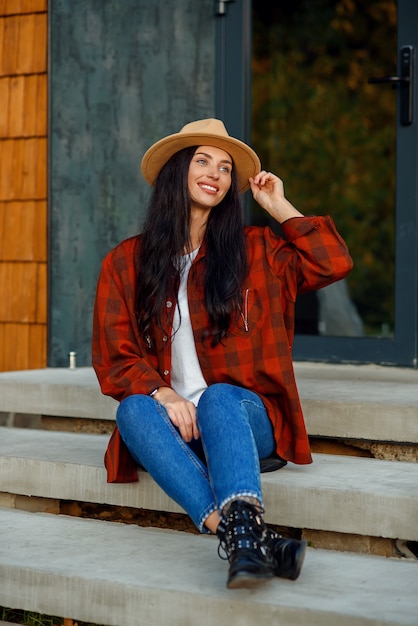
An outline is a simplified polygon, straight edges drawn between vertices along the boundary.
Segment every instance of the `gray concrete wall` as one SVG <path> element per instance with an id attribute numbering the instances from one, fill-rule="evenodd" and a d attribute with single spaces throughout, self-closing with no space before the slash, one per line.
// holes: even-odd
<path id="1" fill-rule="evenodd" d="M 139 165 L 143 153 L 152 142 L 166 134 L 175 132 L 188 121 L 215 115 L 215 20 L 213 0 L 105 0 L 52 0 L 49 9 L 50 33 L 50 94 L 49 234 L 49 366 L 68 366 L 68 351 L 77 351 L 77 365 L 90 365 L 91 318 L 96 282 L 102 258 L 117 242 L 139 231 L 149 191 L 140 174 Z"/>

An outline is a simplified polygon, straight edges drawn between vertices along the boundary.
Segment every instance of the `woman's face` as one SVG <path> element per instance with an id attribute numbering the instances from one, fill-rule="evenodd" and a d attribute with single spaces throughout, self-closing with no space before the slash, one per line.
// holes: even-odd
<path id="1" fill-rule="evenodd" d="M 199 146 L 194 154 L 189 167 L 188 178 L 188 186 L 192 208 L 210 209 L 220 203 L 227 193 L 231 185 L 232 163 L 232 158 L 226 151 L 212 146 Z"/>

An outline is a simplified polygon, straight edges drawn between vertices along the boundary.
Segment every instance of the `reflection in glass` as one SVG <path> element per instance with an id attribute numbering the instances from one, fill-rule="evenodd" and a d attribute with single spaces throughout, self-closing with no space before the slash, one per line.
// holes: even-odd
<path id="1" fill-rule="evenodd" d="M 292 2 L 257 0 L 253 5 L 252 109 L 252 144 L 261 157 L 263 168 L 273 171 L 284 180 L 287 198 L 305 214 L 331 214 L 348 245 L 356 266 L 347 280 L 319 292 L 300 298 L 297 304 L 297 333 L 349 336 L 361 335 L 388 336 L 393 335 L 394 311 L 395 188 L 396 91 L 389 86 L 368 84 L 369 77 L 396 74 L 396 0 L 296 0 Z M 270 223 L 268 217 L 253 204 L 251 222 L 261 224 Z"/>

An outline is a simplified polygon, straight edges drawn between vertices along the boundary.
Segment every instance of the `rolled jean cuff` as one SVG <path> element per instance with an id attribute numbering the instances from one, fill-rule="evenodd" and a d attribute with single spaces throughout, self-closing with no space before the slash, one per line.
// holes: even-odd
<path id="1" fill-rule="evenodd" d="M 197 527 L 200 532 L 204 534 L 211 534 L 211 532 L 204 524 L 207 519 L 213 512 L 217 511 L 217 508 L 215 504 L 211 504 L 211 505 L 207 507 L 200 517 Z"/>
<path id="2" fill-rule="evenodd" d="M 251 491 L 239 491 L 238 493 L 232 494 L 228 497 L 224 499 L 221 503 L 219 507 L 219 513 L 222 517 L 224 508 L 227 504 L 232 502 L 232 501 L 244 498 L 251 498 L 257 501 L 261 508 L 261 512 L 264 513 L 264 506 L 263 499 L 260 493 L 258 493 Z"/>

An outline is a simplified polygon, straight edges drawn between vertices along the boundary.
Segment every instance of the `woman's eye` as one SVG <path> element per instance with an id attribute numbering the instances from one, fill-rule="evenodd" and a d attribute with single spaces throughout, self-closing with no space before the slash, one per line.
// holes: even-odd
<path id="1" fill-rule="evenodd" d="M 226 174 L 230 174 L 231 170 L 230 166 L 226 165 L 223 165 L 219 167 L 219 171 Z M 209 163 L 207 159 L 203 158 L 196 158 L 196 163 L 201 166 L 207 166 Z"/>

